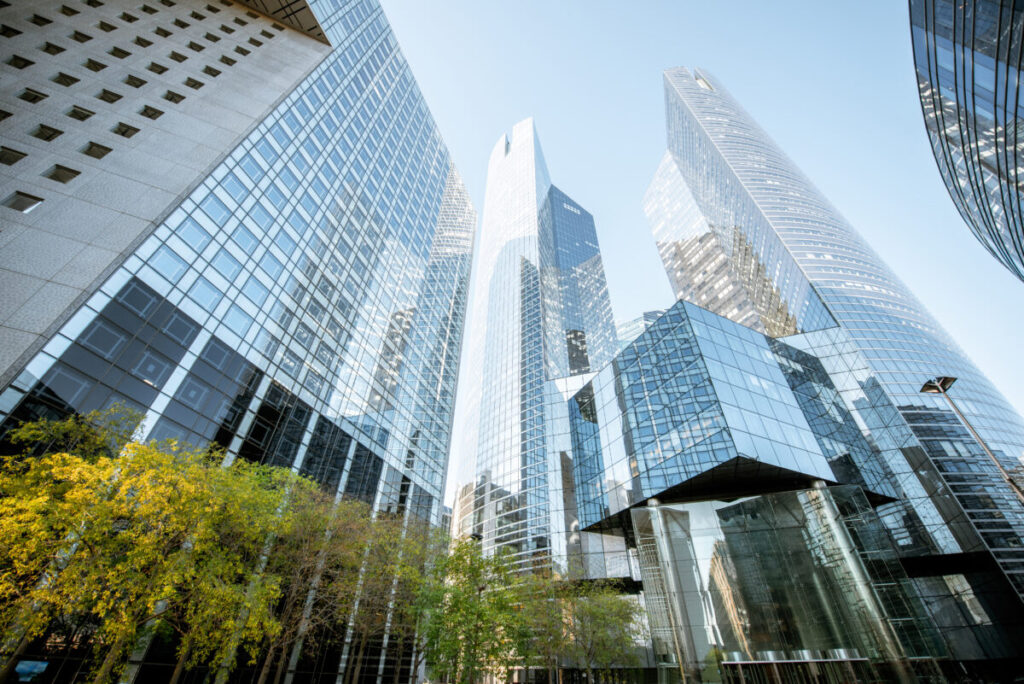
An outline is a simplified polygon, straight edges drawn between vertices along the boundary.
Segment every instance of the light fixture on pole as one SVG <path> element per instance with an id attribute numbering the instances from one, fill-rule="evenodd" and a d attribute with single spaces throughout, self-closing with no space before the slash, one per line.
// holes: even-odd
<path id="1" fill-rule="evenodd" d="M 948 393 L 949 388 L 956 382 L 957 378 L 946 376 L 939 376 L 924 383 L 920 392 L 932 394 L 939 394 L 943 396 L 956 414 L 982 448 L 999 471 L 1003 478 L 1015 493 L 1018 499 L 1024 504 L 1024 492 L 1011 477 L 978 433 L 957 406 Z"/>

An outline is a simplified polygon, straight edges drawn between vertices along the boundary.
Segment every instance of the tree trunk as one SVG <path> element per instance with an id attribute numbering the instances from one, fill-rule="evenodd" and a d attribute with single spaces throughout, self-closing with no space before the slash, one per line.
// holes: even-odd
<path id="1" fill-rule="evenodd" d="M 263 663 L 257 684 L 266 684 L 268 678 L 273 664 L 275 654 L 277 649 L 275 644 L 271 644 L 268 649 L 268 651 Z"/>
<path id="2" fill-rule="evenodd" d="M 31 641 L 26 633 L 22 635 L 15 649 L 0 669 L 0 684 L 17 681 L 11 677 L 20 658 L 26 651 Z"/>
<path id="3" fill-rule="evenodd" d="M 125 640 L 123 636 L 118 638 L 109 650 L 103 661 L 101 666 L 94 679 L 92 684 L 103 684 L 109 679 L 114 667 L 120 659 L 120 655 L 124 645 Z"/>
<path id="4" fill-rule="evenodd" d="M 184 672 L 186 663 L 191 650 L 191 646 L 185 648 L 179 656 L 169 684 L 178 684 L 180 678 Z"/>
<path id="5" fill-rule="evenodd" d="M 362 633 L 359 638 L 359 646 L 354 667 L 350 664 L 348 671 L 351 675 L 349 680 L 349 684 L 357 684 L 362 664 L 363 657 L 368 637 L 366 633 Z"/>
<path id="6" fill-rule="evenodd" d="M 595 684 L 596 680 L 595 681 L 594 671 L 588 661 L 586 666 L 587 678 L 587 684 Z"/>
<path id="7" fill-rule="evenodd" d="M 289 651 L 288 644 L 282 644 L 281 652 L 279 658 L 274 680 L 274 684 L 280 684 L 286 670 L 288 662 L 290 656 Z"/>
<path id="8" fill-rule="evenodd" d="M 400 684 L 400 676 L 402 660 L 406 645 L 406 639 L 399 637 L 399 648 L 394 669 L 394 673 L 393 684 Z M 410 678 L 415 678 L 415 672 L 410 671 Z"/>

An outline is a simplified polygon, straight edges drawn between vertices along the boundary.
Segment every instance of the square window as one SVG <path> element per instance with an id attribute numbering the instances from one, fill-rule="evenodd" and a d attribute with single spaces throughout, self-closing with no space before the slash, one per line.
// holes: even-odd
<path id="1" fill-rule="evenodd" d="M 141 87 L 148 82 L 138 77 L 133 75 L 129 75 L 124 79 L 124 83 L 132 87 L 137 88 Z"/>
<path id="2" fill-rule="evenodd" d="M 159 118 L 164 112 L 160 110 L 150 106 L 146 105 L 140 110 L 139 114 L 144 117 L 154 120 Z"/>
<path id="3" fill-rule="evenodd" d="M 65 48 L 49 42 L 48 42 L 40 49 L 48 54 L 55 55 L 65 51 Z"/>
<path id="4" fill-rule="evenodd" d="M 121 95 L 109 90 L 105 89 L 95 96 L 98 98 L 108 103 L 113 103 L 121 99 L 123 97 Z"/>
<path id="5" fill-rule="evenodd" d="M 0 26 L 0 35 L 8 38 L 13 37 L 22 33 L 21 31 L 9 26 L 5 24 Z"/>
<path id="6" fill-rule="evenodd" d="M 112 128 L 112 132 L 118 135 L 126 138 L 130 138 L 140 131 L 140 129 L 129 125 L 123 122 L 120 122 Z"/>
<path id="7" fill-rule="evenodd" d="M 246 49 L 240 46 L 236 46 L 234 50 L 237 53 L 243 56 L 247 56 L 251 53 Z"/>
<path id="8" fill-rule="evenodd" d="M 79 31 L 75 31 L 70 37 L 77 42 L 84 43 L 92 39 L 92 37 Z"/>
<path id="9" fill-rule="evenodd" d="M 112 148 L 93 142 L 89 142 L 86 147 L 81 150 L 82 153 L 97 159 L 101 159 L 111 152 Z"/>
<path id="10" fill-rule="evenodd" d="M 68 183 L 80 174 L 82 172 L 60 165 L 54 165 L 48 172 L 44 174 L 45 177 L 60 183 Z"/>
<path id="11" fill-rule="evenodd" d="M 142 12 L 149 14 L 153 14 L 157 13 L 158 10 L 155 9 L 147 5 L 144 5 L 140 8 Z"/>
<path id="12" fill-rule="evenodd" d="M 28 21 L 40 27 L 45 26 L 52 23 L 52 20 L 41 16 L 35 13 Z"/>
<path id="13" fill-rule="evenodd" d="M 63 132 L 58 129 L 41 124 L 33 131 L 32 136 L 48 142 L 53 140 L 60 136 Z"/>
<path id="14" fill-rule="evenodd" d="M 189 87 L 197 90 L 204 86 L 203 82 L 197 80 L 192 78 L 187 78 L 184 84 Z"/>
<path id="15" fill-rule="evenodd" d="M 211 66 L 207 66 L 203 68 L 203 73 L 204 73 L 212 77 L 216 77 L 219 76 L 221 72 Z"/>
<path id="16" fill-rule="evenodd" d="M 145 48 L 151 46 L 153 42 L 139 36 L 137 36 L 133 41 L 133 43 L 141 47 Z"/>
<path id="17" fill-rule="evenodd" d="M 81 80 L 68 74 L 61 72 L 51 80 L 56 83 L 65 87 L 69 87 Z"/>
<path id="18" fill-rule="evenodd" d="M 20 99 L 32 103 L 38 103 L 47 97 L 47 95 L 35 90 L 26 87 L 19 96 Z"/>
<path id="19" fill-rule="evenodd" d="M 91 71 L 98 72 L 106 68 L 107 65 L 104 64 L 92 59 L 88 59 L 83 65 L 84 66 Z"/>
<path id="20" fill-rule="evenodd" d="M 190 41 L 187 46 L 194 51 L 199 52 L 204 51 L 204 46 L 195 42 L 196 41 Z"/>
<path id="21" fill-rule="evenodd" d="M 181 28 L 187 28 L 191 25 L 190 24 L 180 19 L 175 19 L 173 23 L 178 27 Z"/>
<path id="22" fill-rule="evenodd" d="M 161 37 L 167 37 L 173 34 L 170 31 L 161 27 L 159 27 L 153 31 L 155 34 Z"/>
<path id="23" fill-rule="evenodd" d="M 42 203 L 43 199 L 20 191 L 16 191 L 5 200 L 3 204 L 7 207 L 18 211 L 22 213 L 28 213 Z"/>
<path id="24" fill-rule="evenodd" d="M 168 90 L 164 95 L 164 99 L 176 104 L 181 102 L 186 97 L 182 95 L 173 91 Z"/>
<path id="25" fill-rule="evenodd" d="M 107 53 L 117 58 L 123 59 L 130 55 L 131 53 L 123 49 L 118 47 L 114 47 Z"/>
<path id="26" fill-rule="evenodd" d="M 151 71 L 158 74 L 162 74 L 169 70 L 168 68 L 155 62 L 151 62 L 146 68 Z"/>
<path id="27" fill-rule="evenodd" d="M 9 59 L 7 60 L 7 64 L 18 69 L 24 69 L 36 63 L 18 55 L 14 55 Z"/>
<path id="28" fill-rule="evenodd" d="M 205 16 L 195 11 L 190 12 L 190 17 L 198 21 L 205 19 Z"/>
<path id="29" fill-rule="evenodd" d="M 186 56 L 176 52 L 172 52 L 169 54 L 169 58 L 177 62 L 183 62 L 188 59 Z"/>
<path id="30" fill-rule="evenodd" d="M 219 61 L 224 64 L 228 66 L 233 66 L 237 61 L 233 59 L 225 55 L 226 56 L 221 56 Z"/>
<path id="31" fill-rule="evenodd" d="M 116 26 L 104 21 L 102 21 L 97 24 L 97 28 L 105 32 L 111 32 L 116 30 Z"/>
<path id="32" fill-rule="evenodd" d="M 120 19 L 128 23 L 132 23 L 138 20 L 138 18 L 126 12 L 120 15 Z"/>
<path id="33" fill-rule="evenodd" d="M 213 312 L 217 305 L 223 297 L 222 293 L 211 283 L 203 277 L 199 277 L 190 289 L 188 294 L 203 308 L 209 312 Z"/>
<path id="34" fill-rule="evenodd" d="M 79 106 L 74 106 L 67 112 L 67 116 L 83 122 L 95 114 L 94 112 Z"/>
<path id="35" fill-rule="evenodd" d="M 230 34 L 234 33 L 234 29 L 225 25 L 221 25 L 220 30 L 225 33 Z"/>
<path id="36" fill-rule="evenodd" d="M 15 164 L 26 156 L 27 154 L 7 147 L 0 146 L 0 164 L 8 165 L 9 166 Z"/>
<path id="37" fill-rule="evenodd" d="M 72 16 L 76 15 L 80 12 L 66 5 L 63 5 L 59 11 L 66 16 Z"/>

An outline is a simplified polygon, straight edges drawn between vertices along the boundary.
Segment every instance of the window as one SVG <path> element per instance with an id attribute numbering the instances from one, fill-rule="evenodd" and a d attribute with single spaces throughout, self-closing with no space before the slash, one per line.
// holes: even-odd
<path id="1" fill-rule="evenodd" d="M 51 80 L 54 82 L 65 87 L 69 87 L 81 80 L 68 74 L 61 72 Z"/>
<path id="2" fill-rule="evenodd" d="M 192 50 L 197 52 L 201 52 L 205 49 L 202 45 L 197 43 L 194 41 L 190 41 L 187 46 Z"/>
<path id="3" fill-rule="evenodd" d="M 37 26 L 42 27 L 52 23 L 52 20 L 41 16 L 35 13 L 28 21 L 33 24 Z"/>
<path id="4" fill-rule="evenodd" d="M 234 23 L 238 25 L 243 26 L 247 25 L 248 22 L 247 22 L 237 17 L 233 19 Z"/>
<path id="5" fill-rule="evenodd" d="M 260 35 L 268 39 L 273 39 L 274 35 L 268 31 L 264 30 L 261 30 Z"/>
<path id="6" fill-rule="evenodd" d="M 154 62 L 151 62 L 147 67 L 148 70 L 157 74 L 162 74 L 169 70 L 164 66 Z"/>
<path id="7" fill-rule="evenodd" d="M 129 75 L 124 79 L 124 83 L 132 87 L 137 88 L 141 87 L 147 83 L 145 80 L 133 75 Z"/>
<path id="8" fill-rule="evenodd" d="M 9 26 L 5 24 L 0 26 L 0 35 L 8 38 L 13 37 L 22 33 L 21 31 Z"/>
<path id="9" fill-rule="evenodd" d="M 182 95 L 173 91 L 168 90 L 164 95 L 164 99 L 176 104 L 181 102 L 186 97 Z"/>
<path id="10" fill-rule="evenodd" d="M 187 78 L 184 84 L 189 87 L 197 90 L 204 86 L 203 82 L 197 80 L 193 78 Z"/>
<path id="11" fill-rule="evenodd" d="M 246 11 L 246 15 L 252 19 L 259 19 L 259 15 L 251 11 Z"/>
<path id="12" fill-rule="evenodd" d="M 92 39 L 92 37 L 79 31 L 75 31 L 70 37 L 77 42 L 84 43 Z"/>
<path id="13" fill-rule="evenodd" d="M 207 4 L 209 5 L 206 5 L 205 9 L 211 13 L 219 13 L 220 9 L 214 6 Z"/>
<path id="14" fill-rule="evenodd" d="M 72 16 L 76 15 L 80 12 L 66 5 L 63 5 L 59 11 L 66 16 Z"/>
<path id="15" fill-rule="evenodd" d="M 126 12 L 125 12 L 120 15 L 120 19 L 128 23 L 132 23 L 138 20 L 138 18 Z"/>
<path id="16" fill-rule="evenodd" d="M 221 31 L 227 34 L 231 34 L 234 33 L 234 29 L 226 25 L 221 25 L 220 28 Z"/>
<path id="17" fill-rule="evenodd" d="M 24 69 L 36 63 L 18 55 L 13 55 L 7 62 L 8 65 L 18 69 Z"/>
<path id="18" fill-rule="evenodd" d="M 142 116 L 154 120 L 158 118 L 163 115 L 163 111 L 150 106 L 146 105 L 138 112 Z"/>
<path id="19" fill-rule="evenodd" d="M 250 44 L 256 47 L 262 46 L 262 42 L 254 38 L 250 38 L 248 41 Z"/>
<path id="20" fill-rule="evenodd" d="M 4 110 L 0 110 L 0 121 L 6 120 L 8 118 L 12 116 L 13 115 L 9 112 Z"/>
<path id="21" fill-rule="evenodd" d="M 82 172 L 60 165 L 54 165 L 47 173 L 43 174 L 45 177 L 60 183 L 68 183 L 80 174 Z"/>
<path id="22" fill-rule="evenodd" d="M 220 37 L 208 32 L 204 36 L 208 41 L 213 42 L 218 42 L 220 39 Z"/>
<path id="23" fill-rule="evenodd" d="M 140 37 L 142 36 L 137 36 L 133 41 L 133 43 L 141 47 L 145 48 L 151 46 L 153 43 L 147 39 Z"/>
<path id="24" fill-rule="evenodd" d="M 131 53 L 123 49 L 118 47 L 114 47 L 107 53 L 117 58 L 122 59 L 128 57 Z"/>
<path id="25" fill-rule="evenodd" d="M 82 153 L 97 159 L 101 159 L 111 152 L 113 149 L 94 142 L 89 142 L 86 147 L 81 150 Z"/>
<path id="26" fill-rule="evenodd" d="M 211 261 L 212 266 L 219 272 L 229 281 L 233 281 L 242 270 L 242 266 L 227 250 L 222 248 L 214 257 Z"/>
<path id="27" fill-rule="evenodd" d="M 57 45 L 49 42 L 47 42 L 40 49 L 50 55 L 56 55 L 66 50 L 62 47 Z"/>
<path id="28" fill-rule="evenodd" d="M 165 38 L 173 34 L 169 31 L 161 27 L 159 27 L 153 31 L 158 36 Z"/>
<path id="29" fill-rule="evenodd" d="M 190 24 L 180 19 L 175 19 L 173 23 L 174 23 L 174 25 L 180 28 L 187 28 L 191 25 Z"/>
<path id="30" fill-rule="evenodd" d="M 92 59 L 88 59 L 83 65 L 84 66 L 91 71 L 98 72 L 106 68 L 107 65 L 104 64 Z"/>
<path id="31" fill-rule="evenodd" d="M 113 103 L 121 99 L 123 97 L 121 95 L 109 90 L 105 89 L 95 96 L 98 98 L 108 103 Z"/>
<path id="32" fill-rule="evenodd" d="M 171 0 L 160 0 L 161 4 L 168 7 L 172 7 L 176 4 Z"/>
<path id="33" fill-rule="evenodd" d="M 82 121 L 86 120 L 96 113 L 79 106 L 74 106 L 65 114 L 68 116 L 77 120 Z"/>
<path id="34" fill-rule="evenodd" d="M 20 191 L 16 191 L 5 200 L 3 204 L 7 207 L 18 211 L 22 213 L 28 213 L 42 203 L 43 199 Z"/>
<path id="35" fill-rule="evenodd" d="M 190 289 L 189 294 L 196 303 L 209 312 L 213 312 L 223 295 L 216 287 L 203 277 L 199 277 Z"/>
<path id="36" fill-rule="evenodd" d="M 158 10 L 155 9 L 147 5 L 144 5 L 140 8 L 142 12 L 149 14 L 153 14 L 157 13 Z"/>
<path id="37" fill-rule="evenodd" d="M 7 147 L 0 146 L 0 164 L 8 165 L 9 166 L 15 164 L 26 156 L 27 154 Z"/>
<path id="38" fill-rule="evenodd" d="M 186 56 L 176 52 L 172 52 L 169 54 L 169 58 L 177 62 L 183 62 L 188 59 Z"/>
<path id="39" fill-rule="evenodd" d="M 47 95 L 38 91 L 28 88 L 26 88 L 18 97 L 23 100 L 32 103 L 38 103 L 47 97 Z"/>
<path id="40" fill-rule="evenodd" d="M 176 283 L 186 271 L 188 267 L 185 261 L 166 245 L 162 245 L 149 259 L 149 263 L 154 269 L 173 283 Z"/>
<path id="41" fill-rule="evenodd" d="M 225 55 L 226 56 L 221 56 L 219 61 L 224 64 L 228 66 L 233 66 L 237 61 L 233 59 Z"/>
<path id="42" fill-rule="evenodd" d="M 85 4 L 90 7 L 95 8 L 101 7 L 104 4 L 98 0 L 84 0 Z"/>
<path id="43" fill-rule="evenodd" d="M 284 31 L 284 27 L 276 23 L 273 23 L 271 27 L 280 32 L 280 31 Z"/>
<path id="44" fill-rule="evenodd" d="M 208 76 L 215 77 L 219 76 L 221 72 L 213 67 L 211 66 L 207 66 L 203 68 L 203 73 L 207 74 Z"/>
<path id="45" fill-rule="evenodd" d="M 38 139 L 43 140 L 48 142 L 53 140 L 60 136 L 63 132 L 58 129 L 41 124 L 33 131 L 32 136 Z"/>
<path id="46" fill-rule="evenodd" d="M 192 11 L 190 15 L 191 18 L 198 21 L 202 21 L 205 17 L 205 16 L 195 11 Z"/>
<path id="47" fill-rule="evenodd" d="M 237 53 L 243 56 L 247 56 L 251 53 L 246 49 L 240 46 L 236 46 L 234 50 Z"/>
<path id="48" fill-rule="evenodd" d="M 126 138 L 130 138 L 140 131 L 140 129 L 129 125 L 123 122 L 119 122 L 112 128 L 112 132 L 118 135 Z"/>

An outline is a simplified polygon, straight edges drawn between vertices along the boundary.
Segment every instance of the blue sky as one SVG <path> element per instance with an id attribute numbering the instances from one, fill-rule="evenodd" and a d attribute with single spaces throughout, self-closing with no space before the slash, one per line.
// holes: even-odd
<path id="1" fill-rule="evenodd" d="M 661 71 L 670 66 L 700 66 L 712 71 L 906 283 L 1019 411 L 1024 409 L 1024 366 L 1019 360 L 1024 321 L 1024 285 L 991 258 L 968 231 L 945 190 L 927 142 L 914 78 L 906 4 L 900 0 L 857 2 L 669 2 L 434 0 L 381 0 L 386 13 L 478 209 L 482 210 L 488 153 L 496 140 L 522 118 L 534 116 L 553 182 L 594 214 L 616 317 L 621 321 L 672 300 L 641 206 L 642 196 L 664 150 L 664 119 Z"/>

